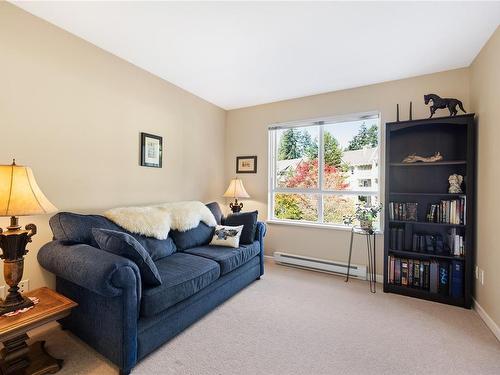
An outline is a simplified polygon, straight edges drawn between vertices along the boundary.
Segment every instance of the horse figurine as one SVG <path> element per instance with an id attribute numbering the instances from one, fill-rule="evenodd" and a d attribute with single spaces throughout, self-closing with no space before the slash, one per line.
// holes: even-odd
<path id="1" fill-rule="evenodd" d="M 456 108 L 458 106 L 465 113 L 467 112 L 463 107 L 462 103 L 460 100 L 452 98 L 442 98 L 435 94 L 428 94 L 424 95 L 424 99 L 426 106 L 432 99 L 432 104 L 430 107 L 430 112 L 431 114 L 429 118 L 431 118 L 437 109 L 441 109 L 448 108 L 449 112 L 450 112 L 450 116 L 455 116 L 458 112 Z"/>

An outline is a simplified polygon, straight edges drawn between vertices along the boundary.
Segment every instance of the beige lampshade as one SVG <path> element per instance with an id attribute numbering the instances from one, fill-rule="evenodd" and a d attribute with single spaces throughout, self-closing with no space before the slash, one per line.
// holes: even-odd
<path id="1" fill-rule="evenodd" d="M 230 183 L 229 186 L 223 196 L 223 197 L 234 198 L 248 198 L 250 197 L 246 191 L 244 187 L 241 179 L 237 178 L 233 178 Z"/>
<path id="2" fill-rule="evenodd" d="M 13 163 L 12 165 L 0 165 L 0 216 L 15 216 L 45 214 L 54 212 L 58 209 L 47 199 L 38 186 L 35 180 L 32 170 L 28 167 L 17 165 Z"/>

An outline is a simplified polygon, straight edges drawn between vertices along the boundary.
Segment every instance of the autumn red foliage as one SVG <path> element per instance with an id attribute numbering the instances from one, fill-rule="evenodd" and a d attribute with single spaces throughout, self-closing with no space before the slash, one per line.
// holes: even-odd
<path id="1" fill-rule="evenodd" d="M 312 160 L 304 161 L 300 162 L 295 171 L 286 181 L 286 187 L 291 188 L 318 188 L 318 159 L 314 159 Z M 348 188 L 349 184 L 345 182 L 346 178 L 340 169 L 334 166 L 325 165 L 324 175 L 324 186 L 326 189 L 339 190 L 344 190 Z"/>

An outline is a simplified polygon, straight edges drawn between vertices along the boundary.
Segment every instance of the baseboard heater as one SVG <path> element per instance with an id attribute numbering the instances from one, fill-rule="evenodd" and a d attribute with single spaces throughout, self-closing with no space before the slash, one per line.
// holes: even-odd
<path id="1" fill-rule="evenodd" d="M 311 270 L 336 274 L 341 275 L 347 275 L 347 263 L 327 260 L 280 252 L 274 252 L 274 258 L 275 262 L 282 265 L 296 267 Z M 350 271 L 350 276 L 361 279 L 366 280 L 366 266 L 353 264 L 351 262 Z"/>

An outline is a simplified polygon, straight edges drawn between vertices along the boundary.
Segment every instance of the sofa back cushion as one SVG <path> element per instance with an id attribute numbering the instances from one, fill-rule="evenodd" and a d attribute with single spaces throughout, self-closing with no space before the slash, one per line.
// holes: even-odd
<path id="1" fill-rule="evenodd" d="M 171 237 L 164 240 L 159 240 L 154 238 L 128 232 L 105 217 L 100 215 L 85 215 L 67 212 L 59 212 L 50 219 L 49 223 L 54 235 L 54 239 L 61 241 L 67 244 L 87 244 L 95 247 L 99 247 L 92 234 L 92 228 L 96 228 L 120 231 L 131 235 L 144 247 L 154 261 L 170 255 L 176 251 L 176 247 Z"/>
<path id="2" fill-rule="evenodd" d="M 199 246 L 206 245 L 210 242 L 213 236 L 215 229 L 214 227 L 211 227 L 200 221 L 200 224 L 195 228 L 182 232 L 173 229 L 170 233 L 173 239 L 178 250 L 183 250 Z"/>
<path id="3" fill-rule="evenodd" d="M 218 203 L 216 202 L 212 202 L 205 205 L 210 209 L 215 219 L 217 224 L 220 225 L 222 224 L 223 215 L 220 207 Z"/>
<path id="4" fill-rule="evenodd" d="M 124 257 L 133 261 L 138 266 L 142 280 L 146 285 L 157 286 L 161 285 L 162 281 L 157 268 L 155 264 L 148 253 L 140 243 L 133 237 L 129 234 L 119 231 L 95 228 L 92 229 L 92 234 L 100 249 Z"/>
<path id="5" fill-rule="evenodd" d="M 211 240 L 214 234 L 215 228 L 209 226 L 202 222 L 200 222 L 198 226 L 195 228 L 182 232 L 173 229 L 170 233 L 178 250 L 183 250 L 199 246 L 207 245 Z M 218 225 L 220 225 L 223 219 L 223 215 L 219 205 L 217 202 L 212 202 L 205 205 L 210 209 Z"/>

